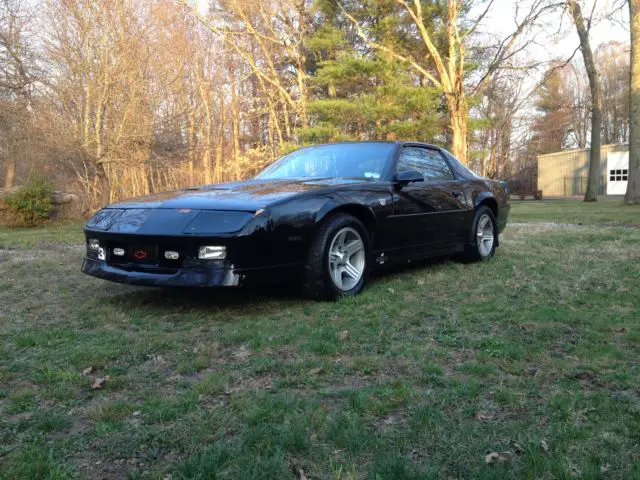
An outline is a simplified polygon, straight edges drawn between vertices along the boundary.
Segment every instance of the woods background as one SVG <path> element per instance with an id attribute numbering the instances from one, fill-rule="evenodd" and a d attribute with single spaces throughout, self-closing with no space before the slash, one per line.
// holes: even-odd
<path id="1" fill-rule="evenodd" d="M 576 53 L 562 57 L 541 58 L 538 51 L 573 32 L 566 2 L 541 0 L 521 1 L 513 12 L 513 30 L 502 35 L 489 20 L 494 1 L 330 0 L 218 0 L 196 2 L 171 0 L 0 0 L 0 180 L 7 189 L 37 174 L 60 189 L 80 194 L 86 212 L 118 199 L 191 185 L 247 178 L 282 154 L 306 144 L 343 140 L 410 139 L 443 145 L 480 174 L 535 183 L 535 155 L 588 145 L 590 141 L 591 95 L 582 57 Z M 602 93 L 602 143 L 627 143 L 629 136 L 629 25 L 620 25 L 622 40 L 600 44 L 593 50 Z M 608 9 L 583 9 L 587 28 L 601 21 L 614 22 L 626 5 L 613 3 Z"/>

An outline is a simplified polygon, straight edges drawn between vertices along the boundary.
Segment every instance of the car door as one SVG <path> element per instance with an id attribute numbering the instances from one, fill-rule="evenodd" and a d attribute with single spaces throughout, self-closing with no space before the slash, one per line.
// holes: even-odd
<path id="1" fill-rule="evenodd" d="M 461 182 L 457 180 L 447 161 L 438 149 L 415 145 L 406 145 L 400 151 L 396 167 L 396 173 L 405 170 L 418 170 L 424 177 L 424 181 L 412 183 L 403 186 L 397 185 L 394 188 L 393 198 L 395 226 L 399 246 L 416 251 L 446 249 L 459 242 L 460 238 L 466 234 L 465 215 L 467 207 Z"/>

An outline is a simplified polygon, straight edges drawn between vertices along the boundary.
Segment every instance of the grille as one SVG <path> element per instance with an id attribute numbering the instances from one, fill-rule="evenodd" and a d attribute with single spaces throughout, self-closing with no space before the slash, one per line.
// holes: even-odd
<path id="1" fill-rule="evenodd" d="M 119 242 L 110 242 L 107 244 L 108 252 L 107 261 L 111 264 L 124 267 L 128 269 L 135 269 L 136 266 L 147 267 L 180 268 L 183 262 L 184 254 L 184 250 L 171 245 L 153 244 L 144 244 L 134 243 L 126 244 Z M 176 260 L 170 260 L 165 258 L 165 251 L 175 251 L 179 253 L 179 258 Z M 114 254 L 115 249 L 122 249 L 125 254 L 120 256 Z"/>

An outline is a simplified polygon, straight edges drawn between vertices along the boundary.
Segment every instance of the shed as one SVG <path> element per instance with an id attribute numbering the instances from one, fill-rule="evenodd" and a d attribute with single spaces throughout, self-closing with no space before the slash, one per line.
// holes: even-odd
<path id="1" fill-rule="evenodd" d="M 587 184 L 590 149 L 575 149 L 541 155 L 537 157 L 538 167 L 537 189 L 542 190 L 544 197 L 567 197 L 584 195 Z M 613 182 L 618 181 L 616 173 L 610 176 L 610 170 L 625 170 L 622 165 L 626 156 L 628 166 L 628 144 L 611 144 L 601 146 L 599 195 L 616 195 L 624 188 L 626 192 L 626 187 L 618 184 L 612 187 L 608 184 L 613 176 Z M 611 169 L 609 158 L 611 154 Z"/>

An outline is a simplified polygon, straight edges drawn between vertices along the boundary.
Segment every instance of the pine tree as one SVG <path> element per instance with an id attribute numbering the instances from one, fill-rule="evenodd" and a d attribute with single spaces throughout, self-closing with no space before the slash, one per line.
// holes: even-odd
<path id="1" fill-rule="evenodd" d="M 335 7 L 335 3 L 322 0 L 316 4 L 322 20 L 314 35 L 308 42 L 316 68 L 312 81 L 315 97 L 310 106 L 310 113 L 313 119 L 312 125 L 300 132 L 304 143 L 343 140 L 382 140 L 405 139 L 439 142 L 445 141 L 441 134 L 445 124 L 441 116 L 442 94 L 436 88 L 424 86 L 426 82 L 404 63 L 384 56 L 383 52 L 368 49 Z M 391 15 L 394 6 L 385 1 L 371 0 L 365 3 L 360 13 L 373 26 L 379 41 L 400 44 L 406 50 L 416 47 L 410 36 L 398 35 L 402 28 L 400 15 Z"/>

